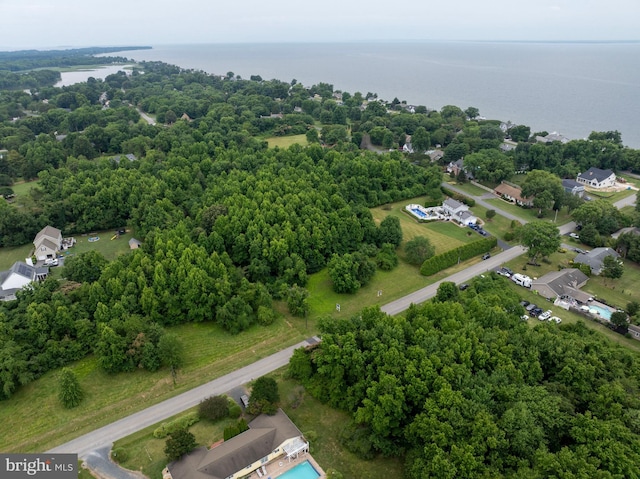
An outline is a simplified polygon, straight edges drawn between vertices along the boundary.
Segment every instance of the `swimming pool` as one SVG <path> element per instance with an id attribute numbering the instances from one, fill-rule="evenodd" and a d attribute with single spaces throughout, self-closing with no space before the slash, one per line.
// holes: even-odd
<path id="1" fill-rule="evenodd" d="M 288 471 L 279 477 L 278 479 L 317 479 L 320 475 L 308 460 Z"/>
<path id="2" fill-rule="evenodd" d="M 589 307 L 590 310 L 594 310 L 593 309 L 597 311 L 599 317 L 604 318 L 602 319 L 610 320 L 612 312 L 608 309 L 603 307 L 592 304 L 590 304 Z"/>
<path id="3" fill-rule="evenodd" d="M 417 209 L 411 209 L 411 211 L 414 215 L 418 216 L 423 219 L 428 217 L 428 215 L 419 209 L 415 208 Z"/>

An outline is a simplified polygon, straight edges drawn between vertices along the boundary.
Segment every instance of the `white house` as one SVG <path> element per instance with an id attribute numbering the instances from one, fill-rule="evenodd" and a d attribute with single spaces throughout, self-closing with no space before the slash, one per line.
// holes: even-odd
<path id="1" fill-rule="evenodd" d="M 576 179 L 577 182 L 596 189 L 604 188 L 614 186 L 616 179 L 615 173 L 611 170 L 604 170 L 592 167 L 584 173 L 580 173 Z"/>
<path id="2" fill-rule="evenodd" d="M 44 280 L 48 273 L 48 268 L 44 267 L 34 267 L 22 262 L 15 262 L 9 270 L 0 272 L 0 300 L 6 301 L 16 299 L 15 294 L 17 291 L 27 286 L 31 283 L 37 281 Z"/>
<path id="3" fill-rule="evenodd" d="M 62 248 L 62 235 L 60 230 L 51 226 L 45 226 L 36 236 L 33 242 L 35 249 L 34 254 L 38 260 L 44 260 L 48 258 L 54 258 Z"/>
<path id="4" fill-rule="evenodd" d="M 476 223 L 477 219 L 469 210 L 468 206 L 458 201 L 451 198 L 447 198 L 443 203 L 442 207 L 446 215 L 450 217 L 453 220 L 461 224 L 467 225 Z"/>

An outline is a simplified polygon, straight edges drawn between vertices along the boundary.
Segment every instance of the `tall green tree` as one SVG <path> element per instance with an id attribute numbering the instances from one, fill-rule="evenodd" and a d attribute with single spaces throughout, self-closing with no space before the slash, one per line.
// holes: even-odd
<path id="1" fill-rule="evenodd" d="M 190 432 L 187 429 L 181 428 L 172 433 L 166 441 L 164 452 L 167 458 L 170 462 L 178 460 L 183 456 L 191 452 L 196 446 L 195 436 Z"/>
<path id="2" fill-rule="evenodd" d="M 64 408 L 73 408 L 78 406 L 84 397 L 83 391 L 73 370 L 65 367 L 60 371 L 58 397 Z"/>
<path id="3" fill-rule="evenodd" d="M 435 254 L 435 249 L 428 237 L 421 236 L 417 236 L 405 243 L 404 249 L 407 261 L 412 264 L 416 265 L 420 265 Z"/>
<path id="4" fill-rule="evenodd" d="M 522 244 L 528 248 L 527 254 L 532 264 L 537 264 L 537 260 L 541 257 L 546 257 L 559 249 L 561 242 L 558 228 L 551 223 L 543 221 L 533 221 L 524 225 L 519 228 L 519 237 Z"/>

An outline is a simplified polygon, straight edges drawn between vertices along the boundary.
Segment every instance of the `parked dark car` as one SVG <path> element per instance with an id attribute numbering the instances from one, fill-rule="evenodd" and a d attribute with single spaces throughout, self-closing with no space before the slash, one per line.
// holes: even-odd
<path id="1" fill-rule="evenodd" d="M 485 253 L 482 257 L 483 260 L 486 260 L 490 258 L 491 257 L 490 253 Z"/>
<path id="2" fill-rule="evenodd" d="M 520 306 L 521 305 L 524 307 L 526 307 L 530 305 L 530 303 L 528 301 L 524 300 L 520 302 Z"/>
<path id="3" fill-rule="evenodd" d="M 459 285 L 459 289 L 462 291 L 466 290 L 469 286 L 468 284 L 464 283 Z"/>
<path id="4" fill-rule="evenodd" d="M 544 310 L 541 308 L 537 307 L 531 311 L 531 315 L 536 317 L 543 313 Z"/>

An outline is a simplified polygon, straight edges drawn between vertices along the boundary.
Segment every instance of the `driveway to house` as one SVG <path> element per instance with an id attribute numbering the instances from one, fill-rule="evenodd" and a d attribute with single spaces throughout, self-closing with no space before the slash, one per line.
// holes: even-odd
<path id="1" fill-rule="evenodd" d="M 522 218 L 516 216 L 504 210 L 500 209 L 494 205 L 487 202 L 482 198 L 496 198 L 498 197 L 491 193 L 486 193 L 482 195 L 478 196 L 471 195 L 455 186 L 443 181 L 442 186 L 455 192 L 461 195 L 472 198 L 476 203 L 488 209 L 492 209 L 496 211 L 496 213 L 509 219 L 518 221 L 523 224 L 527 223 L 528 221 Z"/>
<path id="2" fill-rule="evenodd" d="M 148 124 L 153 126 L 156 125 L 156 121 L 145 113 L 139 108 L 136 108 L 136 109 L 140 115 Z"/>
<path id="3" fill-rule="evenodd" d="M 310 338 L 242 368 L 184 393 L 155 405 L 112 423 L 50 450 L 49 453 L 77 453 L 80 459 L 86 459 L 91 455 L 95 459 L 93 452 L 105 447 L 110 447 L 114 441 L 162 421 L 183 411 L 199 404 L 202 399 L 212 395 L 220 395 L 277 369 L 287 364 L 295 349 L 317 343 L 317 338 Z"/>
<path id="4" fill-rule="evenodd" d="M 632 206 L 636 204 L 637 198 L 637 194 L 633 194 L 633 195 L 628 196 L 618 201 L 613 204 L 616 208 L 620 209 L 626 206 Z"/>

